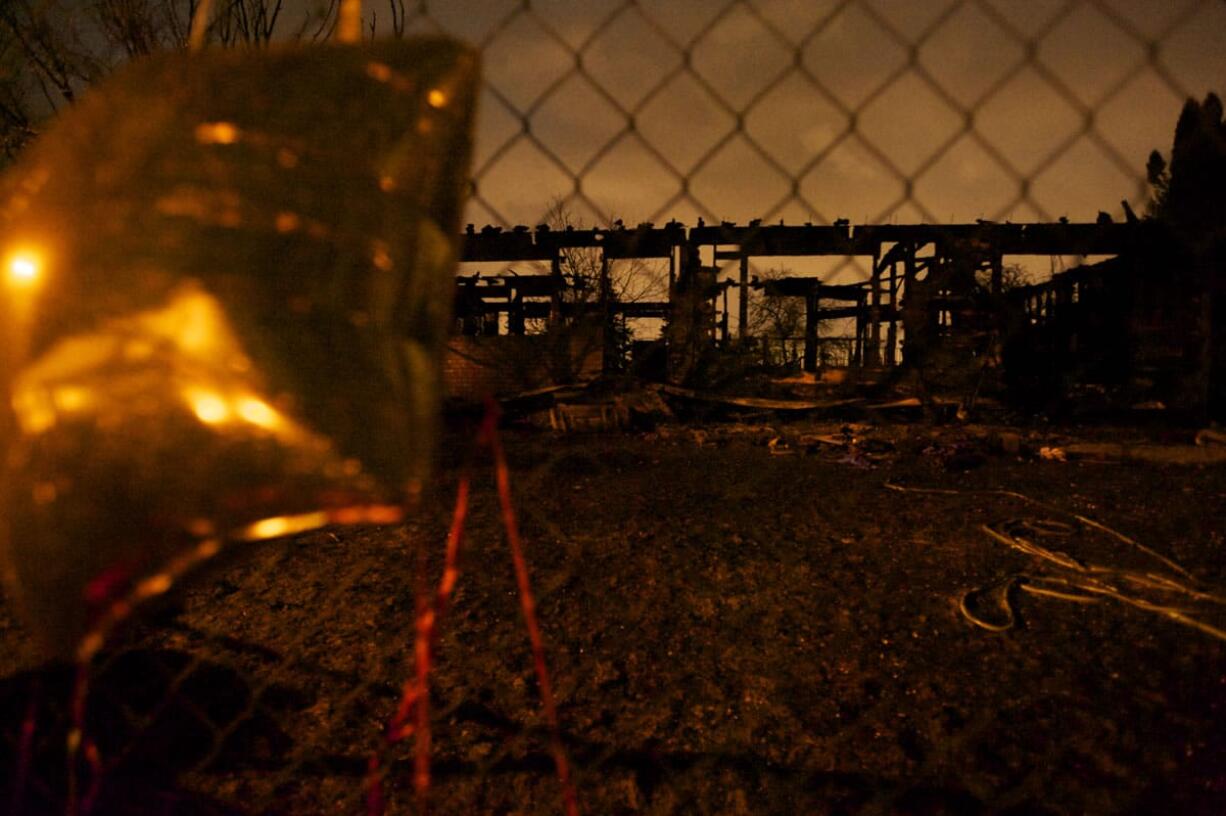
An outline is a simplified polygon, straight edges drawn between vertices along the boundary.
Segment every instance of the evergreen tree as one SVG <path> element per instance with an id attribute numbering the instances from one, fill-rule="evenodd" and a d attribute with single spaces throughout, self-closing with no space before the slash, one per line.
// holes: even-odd
<path id="1" fill-rule="evenodd" d="M 1220 241 L 1226 221 L 1226 125 L 1223 121 L 1223 103 L 1215 93 L 1209 93 L 1201 104 L 1189 97 L 1177 121 L 1169 164 L 1156 149 L 1150 156 L 1147 165 L 1147 174 L 1154 191 L 1150 206 L 1150 214 L 1169 222 L 1191 246 L 1208 246 Z"/>

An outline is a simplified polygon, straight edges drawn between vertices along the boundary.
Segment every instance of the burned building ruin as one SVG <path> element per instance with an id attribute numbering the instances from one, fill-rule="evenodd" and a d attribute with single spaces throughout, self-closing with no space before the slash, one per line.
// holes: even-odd
<path id="1" fill-rule="evenodd" d="M 549 268 L 549 273 L 460 276 L 455 287 L 457 336 L 484 339 L 485 349 L 523 347 L 522 352 L 489 365 L 523 366 L 524 355 L 538 362 L 537 375 L 503 378 L 502 391 L 625 370 L 627 350 L 618 345 L 618 328 L 628 320 L 654 317 L 664 322 L 653 375 L 676 384 L 693 384 L 702 356 L 753 347 L 747 316 L 751 298 L 796 298 L 804 303 L 803 353 L 798 362 L 806 373 L 831 364 L 869 378 L 915 372 L 922 388 L 935 392 L 977 389 L 986 377 L 1021 403 L 1038 408 L 1080 387 L 1093 387 L 1125 402 L 1159 403 L 1195 412 L 1208 408 L 1208 382 L 1220 377 L 1222 333 L 1179 267 L 1189 263 L 1160 222 L 1131 220 L 1127 223 L 980 223 L 947 225 L 713 225 L 591 229 L 469 228 L 462 245 L 461 262 L 536 263 Z M 750 274 L 751 260 L 785 258 L 862 257 L 871 269 L 866 281 L 832 285 L 815 276 L 787 276 L 761 281 Z M 608 281 L 611 262 L 646 259 L 668 263 L 668 300 L 619 302 Z M 1005 286 L 1005 256 L 1110 257 L 1061 272 L 1040 283 Z M 546 337 L 565 321 L 567 352 L 582 359 L 571 371 L 545 370 Z M 597 252 L 599 275 L 587 284 L 568 279 L 562 271 L 567 251 Z M 832 320 L 850 321 L 853 328 L 838 356 L 825 353 L 818 326 Z M 737 290 L 738 329 L 735 338 L 729 328 L 729 290 Z M 733 274 L 721 280 L 720 263 L 735 262 Z M 540 327 L 535 340 L 527 327 L 532 320 Z M 575 297 L 575 285 L 593 289 Z"/>

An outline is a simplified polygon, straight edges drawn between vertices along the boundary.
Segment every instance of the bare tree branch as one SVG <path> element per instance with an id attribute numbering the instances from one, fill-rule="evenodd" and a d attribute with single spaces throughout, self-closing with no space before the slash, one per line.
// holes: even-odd
<path id="1" fill-rule="evenodd" d="M 75 101 L 76 94 L 72 82 L 75 72 L 69 63 L 66 54 L 68 49 L 58 42 L 54 31 L 43 15 L 39 14 L 29 3 L 22 0 L 15 1 L 0 9 L 0 23 L 21 47 L 26 57 L 35 67 L 44 82 L 67 102 Z"/>
<path id="2" fill-rule="evenodd" d="M 403 0 L 389 0 L 389 4 L 392 18 L 392 26 L 393 36 L 398 39 L 403 38 L 406 30 L 406 12 Z"/>
<path id="3" fill-rule="evenodd" d="M 284 0 L 214 0 L 215 12 L 203 21 L 202 29 L 193 33 L 193 25 L 200 20 L 203 0 L 0 0 L 0 55 L 10 55 L 0 69 L 0 147 L 0 157 L 13 154 L 37 129 L 37 122 L 76 100 L 81 91 L 124 61 L 163 50 L 187 47 L 196 39 L 225 47 L 265 47 L 275 39 L 320 40 L 332 37 L 339 0 L 315 0 L 304 9 L 300 26 L 284 32 L 286 9 L 295 7 Z"/>
<path id="4" fill-rule="evenodd" d="M 329 0 L 328 7 L 321 13 L 319 25 L 316 29 L 311 38 L 312 42 L 331 39 L 334 33 L 339 20 L 339 4 L 340 0 Z"/>

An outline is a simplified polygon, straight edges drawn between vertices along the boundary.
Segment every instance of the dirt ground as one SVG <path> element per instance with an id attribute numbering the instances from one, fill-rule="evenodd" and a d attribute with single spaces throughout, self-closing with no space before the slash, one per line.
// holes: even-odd
<path id="1" fill-rule="evenodd" d="M 983 531 L 983 524 L 1058 519 L 1059 550 L 1085 562 L 1168 574 L 1157 560 L 1120 540 L 1075 523 L 1069 512 L 1097 520 L 1185 566 L 1201 590 L 1226 591 L 1226 468 L 1050 461 L 1027 454 L 1070 433 L 1050 428 L 1021 430 L 1022 450 L 988 443 L 989 432 L 902 423 L 855 428 L 863 443 L 853 451 L 816 438 L 841 434 L 841 424 L 757 422 L 562 436 L 521 429 L 506 436 L 513 480 L 568 751 L 584 813 L 1223 813 L 1226 804 L 1226 642 L 1156 612 L 1111 599 L 1088 604 L 1025 591 L 1022 581 L 1003 594 L 1017 615 L 1014 627 L 998 632 L 975 626 L 958 610 L 967 591 L 1053 571 Z M 426 511 L 405 530 L 341 529 L 234 553 L 121 637 L 94 667 L 87 721 L 106 767 L 94 813 L 362 813 L 368 759 L 410 673 L 415 540 L 441 553 L 465 437 L 454 435 Z M 488 464 L 480 458 L 459 587 L 444 626 L 434 684 L 434 811 L 440 813 L 560 813 L 560 799 Z M 0 605 L 0 767 L 11 770 L 0 793 L 15 812 L 62 812 L 66 779 L 63 744 L 71 671 L 33 664 L 22 627 Z M 411 812 L 411 742 L 387 755 L 389 812 Z M 990 592 L 967 597 L 967 609 L 989 623 L 1008 615 Z M 888 486 L 1016 491 L 1050 506 L 1000 494 L 901 492 Z M 1224 627 L 1226 609 L 1200 599 L 1197 618 Z M 1141 432 L 1099 428 L 1078 437 L 1118 440 Z"/>

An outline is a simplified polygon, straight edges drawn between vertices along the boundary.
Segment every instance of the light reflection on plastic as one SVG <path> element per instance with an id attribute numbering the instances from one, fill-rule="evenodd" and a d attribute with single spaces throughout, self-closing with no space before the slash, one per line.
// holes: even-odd
<path id="1" fill-rule="evenodd" d="M 393 261 L 388 246 L 382 242 L 375 242 L 373 249 L 372 263 L 378 269 L 385 272 L 390 271 L 393 267 Z"/>
<path id="2" fill-rule="evenodd" d="M 231 410 L 227 401 L 220 395 L 209 391 L 194 389 L 189 389 L 185 396 L 197 418 L 203 423 L 211 425 L 219 424 L 228 420 L 231 415 Z"/>
<path id="3" fill-rule="evenodd" d="M 12 408 L 23 431 L 31 435 L 38 435 L 50 429 L 56 425 L 58 417 L 54 405 L 45 390 L 40 388 L 25 388 L 15 390 L 11 402 Z"/>
<path id="4" fill-rule="evenodd" d="M 161 594 L 167 591 L 173 583 L 173 577 L 166 573 L 159 573 L 143 581 L 137 586 L 135 594 L 137 598 L 141 599 Z"/>
<path id="5" fill-rule="evenodd" d="M 367 75 L 379 82 L 389 82 L 392 77 L 392 71 L 390 67 L 382 63 L 372 61 L 368 63 L 366 69 Z"/>
<path id="6" fill-rule="evenodd" d="M 299 228 L 301 221 L 300 217 L 296 213 L 285 211 L 278 213 L 275 218 L 275 227 L 278 232 L 283 234 L 293 232 Z"/>
<path id="7" fill-rule="evenodd" d="M 142 331 L 145 335 L 158 340 L 170 339 L 182 350 L 194 356 L 215 357 L 231 344 L 227 339 L 225 318 L 219 305 L 213 297 L 203 292 L 191 290 L 176 297 L 166 308 L 143 314 L 139 316 Z"/>
<path id="8" fill-rule="evenodd" d="M 258 541 L 298 534 L 315 530 L 331 524 L 353 525 L 365 523 L 383 525 L 403 522 L 404 508 L 398 505 L 358 505 L 325 511 L 269 517 L 252 523 L 239 529 L 234 535 L 235 539 L 245 541 Z"/>
<path id="9" fill-rule="evenodd" d="M 261 520 L 250 525 L 241 531 L 240 536 L 244 540 L 255 541 L 285 536 L 317 529 L 328 524 L 329 520 L 328 514 L 323 512 L 312 512 L 303 514 L 271 517 Z"/>
<path id="10" fill-rule="evenodd" d="M 41 277 L 42 269 L 42 262 L 36 255 L 30 252 L 19 252 L 9 259 L 7 265 L 7 277 L 10 282 L 19 286 L 27 286 L 34 283 Z"/>
<path id="11" fill-rule="evenodd" d="M 234 144 L 240 139 L 240 132 L 237 126 L 229 122 L 213 122 L 211 123 L 203 123 L 197 126 L 195 133 L 198 142 L 205 144 Z"/>
<path id="12" fill-rule="evenodd" d="M 183 397 L 187 402 L 195 415 L 202 423 L 209 425 L 217 425 L 240 419 L 255 426 L 269 430 L 275 430 L 283 427 L 285 422 L 279 412 L 262 399 L 252 395 L 247 395 L 231 398 L 218 392 L 198 387 L 189 387 L 183 391 Z"/>
<path id="13" fill-rule="evenodd" d="M 238 400 L 237 405 L 237 412 L 243 420 L 260 427 L 270 429 L 277 427 L 281 422 L 277 412 L 265 402 L 255 397 L 245 397 Z"/>
<path id="14" fill-rule="evenodd" d="M 208 425 L 220 425 L 237 418 L 268 430 L 276 430 L 286 424 L 277 410 L 261 399 L 250 395 L 231 399 L 215 391 L 211 391 L 206 388 L 185 388 L 183 395 L 197 419 Z"/>
<path id="15" fill-rule="evenodd" d="M 65 385 L 55 389 L 52 395 L 52 399 L 57 409 L 66 412 L 80 411 L 88 407 L 91 401 L 91 394 L 88 387 Z"/>

